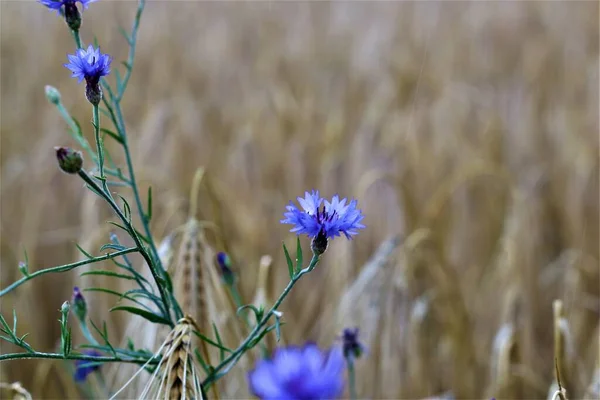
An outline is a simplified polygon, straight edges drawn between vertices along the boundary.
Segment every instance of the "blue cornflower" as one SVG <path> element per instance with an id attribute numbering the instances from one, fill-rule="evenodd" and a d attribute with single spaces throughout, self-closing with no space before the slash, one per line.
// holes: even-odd
<path id="1" fill-rule="evenodd" d="M 312 193 L 305 192 L 305 198 L 298 197 L 297 199 L 304 211 L 299 210 L 292 202 L 286 207 L 287 211 L 284 215 L 285 219 L 281 220 L 281 223 L 295 225 L 290 231 L 299 234 L 306 234 L 313 239 L 313 249 L 320 253 L 324 252 L 327 246 L 327 239 L 339 236 L 343 233 L 348 239 L 357 234 L 357 230 L 366 227 L 359 222 L 364 218 L 361 211 L 356 208 L 357 201 L 353 200 L 346 204 L 347 198 L 340 200 L 336 194 L 330 202 L 320 197 L 319 190 L 310 192 Z"/>
<path id="2" fill-rule="evenodd" d="M 95 48 L 90 44 L 87 49 L 78 49 L 74 55 L 67 55 L 69 63 L 63 65 L 72 72 L 72 77 L 77 78 L 79 83 L 84 79 L 86 80 L 86 96 L 91 103 L 95 105 L 99 104 L 102 97 L 102 91 L 99 84 L 100 77 L 110 74 L 110 65 L 113 59 L 107 54 L 102 54 L 99 48 Z"/>
<path id="3" fill-rule="evenodd" d="M 78 1 L 82 5 L 84 9 L 88 9 L 88 4 L 97 0 L 37 0 L 42 4 L 50 9 L 59 11 L 63 7 L 67 8 L 72 5 L 75 5 Z"/>
<path id="4" fill-rule="evenodd" d="M 55 10 L 58 15 L 63 15 L 67 24 L 72 31 L 78 32 L 81 26 L 82 18 L 80 13 L 76 5 L 77 2 L 81 3 L 84 9 L 87 9 L 88 4 L 97 0 L 37 0 L 42 4 L 51 10 Z"/>
<path id="5" fill-rule="evenodd" d="M 344 360 L 340 349 L 336 347 L 327 352 L 321 351 L 316 344 L 310 342 L 301 347 L 293 346 L 277 349 L 272 359 L 259 361 L 256 367 L 249 375 L 249 382 L 252 393 L 263 400 L 271 399 L 275 400 L 314 399 L 333 399 L 341 396 L 344 389 L 343 371 L 344 367 Z"/>
<path id="6" fill-rule="evenodd" d="M 100 369 L 100 365 L 90 365 L 94 362 L 86 360 L 76 360 L 75 365 L 74 380 L 77 382 L 84 382 L 90 374 Z M 86 350 L 82 353 L 89 356 L 99 357 L 103 355 L 95 350 Z"/>
<path id="7" fill-rule="evenodd" d="M 84 79 L 89 83 L 98 83 L 100 78 L 109 74 L 110 72 L 110 65 L 113 59 L 109 55 L 101 53 L 99 48 L 96 49 L 90 44 L 87 49 L 78 49 L 74 55 L 68 55 L 69 64 L 64 64 L 64 66 L 73 72 L 72 77 L 78 78 L 78 84 Z"/>

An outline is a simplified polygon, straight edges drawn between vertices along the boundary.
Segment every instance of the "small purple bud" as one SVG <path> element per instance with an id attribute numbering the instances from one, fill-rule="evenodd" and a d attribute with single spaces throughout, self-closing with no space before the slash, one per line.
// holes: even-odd
<path id="1" fill-rule="evenodd" d="M 217 255 L 217 261 L 220 268 L 223 281 L 228 285 L 233 285 L 235 277 L 231 268 L 231 259 L 227 254 L 223 252 L 219 252 Z"/>
<path id="2" fill-rule="evenodd" d="M 55 147 L 56 155 L 60 169 L 63 171 L 70 174 L 74 174 L 78 173 L 81 169 L 83 164 L 83 160 L 82 153 L 67 147 Z"/>
<path id="3" fill-rule="evenodd" d="M 82 294 L 78 287 L 74 287 L 72 299 L 73 311 L 77 318 L 82 322 L 84 322 L 87 314 L 87 305 L 85 299 Z"/>
<path id="4" fill-rule="evenodd" d="M 364 349 L 362 345 L 358 339 L 358 328 L 351 329 L 347 328 L 343 331 L 342 337 L 343 343 L 343 349 L 344 357 L 349 358 L 349 357 L 358 358 L 362 355 Z"/>

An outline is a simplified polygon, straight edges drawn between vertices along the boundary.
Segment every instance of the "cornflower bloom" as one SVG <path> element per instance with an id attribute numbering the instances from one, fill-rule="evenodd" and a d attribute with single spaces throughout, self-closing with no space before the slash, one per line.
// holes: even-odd
<path id="1" fill-rule="evenodd" d="M 256 367 L 249 375 L 249 381 L 251 392 L 262 400 L 305 399 L 334 399 L 342 395 L 344 388 L 343 372 L 344 368 L 344 360 L 339 348 L 335 347 L 327 352 L 321 351 L 316 344 L 310 342 L 301 347 L 293 346 L 277 349 L 272 359 L 259 361 Z"/>
<path id="2" fill-rule="evenodd" d="M 359 209 L 356 208 L 357 204 L 357 200 L 352 200 L 347 204 L 347 198 L 340 200 L 338 195 L 334 195 L 331 202 L 320 197 L 319 192 L 314 190 L 311 193 L 305 192 L 305 198 L 299 197 L 297 199 L 303 210 L 298 209 L 292 202 L 286 207 L 287 211 L 284 215 L 285 218 L 279 222 L 286 224 L 292 224 L 295 226 L 289 231 L 299 235 L 304 234 L 313 239 L 312 244 L 312 248 L 317 254 L 321 254 L 327 249 L 328 239 L 344 234 L 348 240 L 354 235 L 358 234 L 357 230 L 365 228 L 360 222 L 364 217 Z"/>
<path id="3" fill-rule="evenodd" d="M 39 3 L 45 6 L 51 10 L 55 10 L 59 15 L 64 13 L 65 20 L 68 26 L 74 31 L 78 31 L 81 25 L 81 14 L 77 8 L 76 3 L 78 2 L 82 5 L 84 9 L 88 9 L 88 4 L 97 0 L 38 0 Z"/>
<path id="4" fill-rule="evenodd" d="M 86 98 L 94 105 L 98 105 L 102 97 L 102 91 L 99 84 L 100 78 L 110 73 L 110 65 L 113 59 L 107 54 L 102 54 L 99 48 L 95 48 L 90 44 L 87 49 L 78 49 L 74 55 L 67 55 L 69 63 L 63 65 L 72 72 L 72 77 L 77 78 L 79 83 L 84 79 L 86 80 Z"/>

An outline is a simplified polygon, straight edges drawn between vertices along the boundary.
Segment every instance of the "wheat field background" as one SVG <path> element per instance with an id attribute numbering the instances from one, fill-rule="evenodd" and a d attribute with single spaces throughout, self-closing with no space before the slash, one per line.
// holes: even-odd
<path id="1" fill-rule="evenodd" d="M 245 301 L 272 303 L 288 280 L 281 242 L 294 246 L 295 237 L 280 222 L 286 203 L 308 190 L 357 198 L 367 226 L 353 241 L 335 239 L 316 270 L 301 281 L 281 308 L 284 318 L 282 344 L 298 344 L 310 339 L 331 347 L 344 327 L 358 326 L 368 352 L 357 364 L 359 396 L 372 399 L 416 399 L 428 397 L 542 399 L 553 393 L 555 355 L 560 357 L 561 380 L 570 399 L 600 398 L 599 329 L 600 304 L 599 235 L 599 2 L 518 1 L 514 2 L 241 2 L 149 1 L 142 19 L 135 69 L 124 102 L 125 117 L 142 192 L 152 184 L 155 199 L 153 231 L 159 241 L 193 216 L 207 224 L 200 268 L 216 272 L 214 252 L 225 250 L 231 255 Z M 57 170 L 53 146 L 74 145 L 60 116 L 43 94 L 47 83 L 59 88 L 66 106 L 92 140 L 91 112 L 82 90 L 63 65 L 74 46 L 63 21 L 34 1 L 2 1 L 0 5 L 1 129 L 1 288 L 19 278 L 17 265 L 26 249 L 32 271 L 82 259 L 74 243 L 96 254 L 111 230 L 108 207 L 83 188 L 82 182 Z M 58 308 L 71 297 L 73 285 L 114 287 L 121 283 L 78 276 L 90 266 L 64 274 L 44 275 L 2 298 L 1 313 L 9 318 L 14 307 L 20 317 L 18 328 L 36 349 L 52 352 L 59 342 Z M 68 362 L 23 360 L 0 363 L 0 382 L 19 382 L 37 398 L 80 398 L 85 395 L 72 381 Z M 115 56 L 114 69 L 128 52 L 117 26 L 130 26 L 137 5 L 131 1 L 102 1 L 90 5 L 83 15 L 82 37 L 87 44 L 96 36 L 102 50 Z M 125 330 L 139 346 L 155 346 L 161 334 L 128 317 L 107 312 L 117 299 L 100 293 L 87 293 L 92 319 L 108 322 L 110 338 L 121 343 Z M 253 353 L 219 385 L 221 398 L 250 398 L 243 375 L 257 357 Z M 234 312 L 212 298 L 207 306 L 222 324 L 236 324 Z M 136 370 L 102 367 L 113 390 Z M 229 347 L 236 347 L 243 332 L 226 329 Z M 196 197 L 191 186 L 199 167 L 204 171 Z M 117 160 L 124 159 L 116 146 L 109 145 Z M 2 354 L 18 350 L 2 343 Z M 76 343 L 84 343 L 75 326 Z"/>

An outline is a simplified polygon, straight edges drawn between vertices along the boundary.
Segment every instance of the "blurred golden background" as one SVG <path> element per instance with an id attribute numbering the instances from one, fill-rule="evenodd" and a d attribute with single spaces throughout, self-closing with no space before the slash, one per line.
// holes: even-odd
<path id="1" fill-rule="evenodd" d="M 411 399 L 445 395 L 460 398 L 545 398 L 553 393 L 554 358 L 559 352 L 561 377 L 569 398 L 595 397 L 600 391 L 598 348 L 600 304 L 599 243 L 599 11 L 598 2 L 360 2 L 310 3 L 150 1 L 142 19 L 134 72 L 124 100 L 124 112 L 142 193 L 152 184 L 154 195 L 154 233 L 159 241 L 192 216 L 215 225 L 206 231 L 201 268 L 214 271 L 214 252 L 225 250 L 231 254 L 245 300 L 272 303 L 289 279 L 280 242 L 294 246 L 295 237 L 280 222 L 286 204 L 309 189 L 320 189 L 323 196 L 357 197 L 367 227 L 352 241 L 334 240 L 316 270 L 302 280 L 281 307 L 284 314 L 283 343 L 298 344 L 311 339 L 326 347 L 333 345 L 344 327 L 358 326 L 368 352 L 357 364 L 359 396 L 374 399 Z M 20 278 L 17 266 L 26 249 L 32 271 L 82 259 L 74 243 L 95 254 L 111 232 L 109 209 L 75 178 L 58 171 L 53 146 L 75 145 L 56 109 L 44 97 L 45 84 L 60 89 L 64 103 L 92 141 L 91 110 L 80 86 L 63 65 L 75 46 L 62 19 L 33 1 L 4 1 L 0 4 L 1 84 L 1 288 Z M 10 320 L 13 307 L 20 317 L 18 328 L 39 351 L 53 351 L 59 340 L 58 308 L 71 297 L 73 286 L 121 285 L 114 280 L 78 276 L 90 266 L 64 274 L 47 275 L 25 284 L 1 300 L 1 313 Z M 0 382 L 19 381 L 36 398 L 82 398 L 64 362 L 23 360 L 0 363 Z M 102 51 L 114 55 L 113 70 L 127 57 L 127 46 L 116 27 L 131 27 L 136 2 L 98 1 L 83 13 L 82 39 L 89 44 L 96 35 Z M 159 339 L 147 329 L 131 330 L 131 318 L 107 313 L 117 299 L 100 293 L 86 293 L 92 319 L 107 320 L 111 339 L 122 343 L 125 328 L 140 347 Z M 220 383 L 221 398 L 249 398 L 244 375 L 257 355 L 251 356 Z M 204 169 L 195 209 L 191 211 L 192 180 L 199 167 Z M 212 297 L 210 311 L 241 325 L 230 310 L 220 309 Z M 118 387 L 114 367 L 105 366 L 109 384 Z M 229 347 L 237 347 L 241 335 L 227 331 Z M 119 148 L 109 145 L 117 160 L 123 160 Z M 18 351 L 3 343 L 2 353 Z M 84 343 L 75 325 L 76 343 Z"/>

